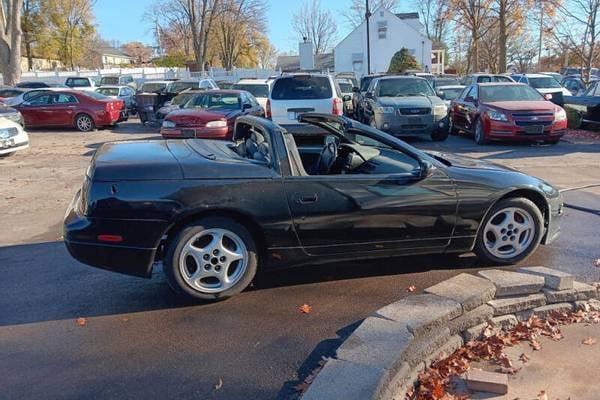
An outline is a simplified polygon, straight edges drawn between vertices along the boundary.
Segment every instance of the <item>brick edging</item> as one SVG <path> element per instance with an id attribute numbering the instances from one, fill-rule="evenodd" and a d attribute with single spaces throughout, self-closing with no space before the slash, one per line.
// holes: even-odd
<path id="1" fill-rule="evenodd" d="M 450 354 L 460 347 L 467 341 L 479 338 L 489 323 L 503 329 L 508 329 L 535 314 L 543 317 L 553 310 L 571 310 L 578 307 L 582 302 L 600 298 L 598 287 L 575 281 L 573 276 L 560 271 L 544 267 L 521 268 L 516 272 L 488 269 L 480 271 L 477 276 L 463 273 L 425 289 L 423 294 L 409 296 L 378 310 L 364 320 L 336 351 L 336 358 L 330 359 L 319 373 L 303 396 L 301 400 L 393 400 L 403 400 L 405 391 L 416 382 L 418 375 L 442 354 Z"/>

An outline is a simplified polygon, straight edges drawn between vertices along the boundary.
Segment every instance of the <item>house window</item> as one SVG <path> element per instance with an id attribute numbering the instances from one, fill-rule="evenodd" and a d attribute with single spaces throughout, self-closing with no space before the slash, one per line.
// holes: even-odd
<path id="1" fill-rule="evenodd" d="M 379 21 L 378 24 L 378 35 L 379 39 L 386 39 L 387 37 L 387 21 Z"/>

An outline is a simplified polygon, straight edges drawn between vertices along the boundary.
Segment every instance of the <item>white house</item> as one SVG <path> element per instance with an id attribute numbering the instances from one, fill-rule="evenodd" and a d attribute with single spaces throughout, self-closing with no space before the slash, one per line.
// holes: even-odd
<path id="1" fill-rule="evenodd" d="M 395 14 L 381 7 L 374 11 L 369 19 L 370 27 L 370 49 L 371 73 L 387 72 L 392 56 L 403 47 L 407 48 L 424 70 L 432 71 L 432 43 L 423 32 L 424 26 L 420 23 L 418 13 L 409 13 Z M 344 38 L 334 49 L 335 72 L 354 72 L 359 76 L 367 74 L 367 54 L 366 21 L 365 21 Z"/>

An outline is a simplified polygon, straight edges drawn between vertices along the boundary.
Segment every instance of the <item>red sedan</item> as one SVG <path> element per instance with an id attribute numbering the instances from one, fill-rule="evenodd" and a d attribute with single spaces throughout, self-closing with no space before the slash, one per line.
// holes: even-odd
<path id="1" fill-rule="evenodd" d="M 464 90 L 459 97 L 452 101 L 449 116 L 449 125 L 450 133 L 457 133 L 460 129 L 472 133 L 477 144 L 483 144 L 489 140 L 513 140 L 542 141 L 553 144 L 557 143 L 565 132 L 567 127 L 567 119 L 566 112 L 559 106 L 545 99 L 539 92 L 527 85 L 516 83 L 477 83 L 471 85 Z"/>
<path id="2" fill-rule="evenodd" d="M 110 98 L 99 93 L 68 90 L 42 92 L 38 95 L 14 107 L 20 111 L 23 116 L 26 127 L 74 127 L 80 131 L 87 132 L 92 130 L 96 127 L 112 126 L 122 119 L 122 113 L 124 109 L 123 101 Z"/>
<path id="3" fill-rule="evenodd" d="M 251 115 L 264 116 L 264 110 L 251 93 L 239 90 L 210 90 L 193 97 L 179 110 L 172 111 L 164 118 L 161 130 L 162 136 L 166 138 L 192 138 L 231 139 L 233 134 L 233 128 L 236 118 L 241 115 Z"/>

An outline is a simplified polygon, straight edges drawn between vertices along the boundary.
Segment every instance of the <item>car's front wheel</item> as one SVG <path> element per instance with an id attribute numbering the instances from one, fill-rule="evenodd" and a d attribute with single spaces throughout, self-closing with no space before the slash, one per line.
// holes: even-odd
<path id="1" fill-rule="evenodd" d="M 195 299 L 208 300 L 217 300 L 226 298 L 241 292 L 250 284 L 256 273 L 258 260 L 258 256 L 256 244 L 250 232 L 242 225 L 228 218 L 212 217 L 202 219 L 184 227 L 168 242 L 164 260 L 164 270 L 168 283 L 176 292 Z"/>
<path id="2" fill-rule="evenodd" d="M 431 137 L 432 141 L 443 141 L 447 139 L 449 135 L 449 131 L 446 129 L 439 129 L 435 130 L 431 133 Z"/>
<path id="3" fill-rule="evenodd" d="M 474 132 L 474 139 L 477 144 L 482 145 L 486 143 L 487 141 L 484 130 L 483 124 L 480 118 L 478 118 L 475 123 Z"/>
<path id="4" fill-rule="evenodd" d="M 514 264 L 528 257 L 538 246 L 543 235 L 544 219 L 541 211 L 533 202 L 525 198 L 509 198 L 498 202 L 488 213 L 480 227 L 474 251 L 485 263 L 498 264 Z"/>
<path id="5" fill-rule="evenodd" d="M 75 121 L 75 126 L 79 131 L 84 132 L 89 132 L 93 130 L 94 128 L 94 122 L 92 118 L 87 114 L 80 114 L 76 116 Z"/>

